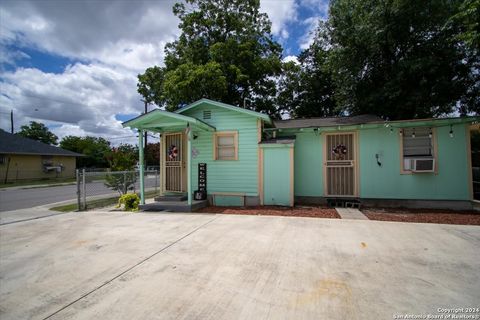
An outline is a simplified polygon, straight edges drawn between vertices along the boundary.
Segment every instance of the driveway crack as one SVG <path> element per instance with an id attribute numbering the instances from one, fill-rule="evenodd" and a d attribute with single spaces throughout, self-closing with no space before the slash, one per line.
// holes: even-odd
<path id="1" fill-rule="evenodd" d="M 111 283 L 120 277 L 124 275 L 135 268 L 141 265 L 152 258 L 166 250 L 184 239 L 188 237 L 197 231 L 206 226 L 218 218 L 220 216 L 215 216 L 214 218 L 199 226 L 188 233 L 167 245 L 130 267 L 106 281 L 102 284 L 93 289 L 71 302 L 56 311 L 41 320 L 45 320 L 50 318 L 90 295 L 100 289 Z"/>

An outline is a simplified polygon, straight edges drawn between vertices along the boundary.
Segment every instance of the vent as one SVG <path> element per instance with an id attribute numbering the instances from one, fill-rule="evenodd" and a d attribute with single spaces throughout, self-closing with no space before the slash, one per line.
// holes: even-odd
<path id="1" fill-rule="evenodd" d="M 405 170 L 410 170 L 414 172 L 434 172 L 435 164 L 435 159 L 433 158 L 415 158 L 411 159 L 405 159 L 406 165 Z"/>
<path id="2" fill-rule="evenodd" d="M 211 119 L 211 111 L 209 110 L 204 110 L 203 113 L 203 119 L 206 120 Z"/>

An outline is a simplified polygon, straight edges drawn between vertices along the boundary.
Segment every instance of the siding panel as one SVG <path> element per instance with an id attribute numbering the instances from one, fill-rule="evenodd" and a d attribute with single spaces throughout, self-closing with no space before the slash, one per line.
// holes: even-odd
<path id="1" fill-rule="evenodd" d="M 255 117 L 229 110 L 213 106 L 207 104 L 203 104 L 184 113 L 185 115 L 193 117 L 205 122 L 215 127 L 217 131 L 238 131 L 238 160 L 226 161 L 218 160 L 214 160 L 213 149 L 213 133 L 202 131 L 195 131 L 196 139 L 192 141 L 192 150 L 194 147 L 194 156 L 192 158 L 192 186 L 193 190 L 198 190 L 198 163 L 207 163 L 207 190 L 209 194 L 217 192 L 222 192 L 243 193 L 250 196 L 258 196 L 258 165 L 257 120 Z M 210 119 L 203 119 L 203 110 L 211 111 L 211 115 Z"/>

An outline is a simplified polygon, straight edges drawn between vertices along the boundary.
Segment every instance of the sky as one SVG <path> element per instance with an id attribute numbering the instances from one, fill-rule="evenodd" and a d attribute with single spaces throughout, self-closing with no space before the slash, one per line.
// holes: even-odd
<path id="1" fill-rule="evenodd" d="M 135 133 L 122 127 L 122 122 L 138 115 L 145 109 L 136 87 L 137 75 L 152 65 L 163 65 L 165 44 L 176 39 L 180 33 L 178 18 L 173 15 L 172 7 L 176 0 L 48 0 L 33 0 L 29 1 L 13 0 L 1 0 L 0 5 L 0 128 L 10 132 L 10 113 L 13 109 L 15 132 L 19 131 L 21 126 L 35 120 L 46 124 L 60 139 L 68 135 L 104 137 L 115 145 L 122 143 L 136 143 Z M 311 33 L 320 19 L 325 19 L 328 9 L 328 0 L 261 0 L 261 11 L 267 13 L 272 23 L 272 35 L 284 47 L 283 58 L 289 60 L 308 46 L 311 40 Z"/>

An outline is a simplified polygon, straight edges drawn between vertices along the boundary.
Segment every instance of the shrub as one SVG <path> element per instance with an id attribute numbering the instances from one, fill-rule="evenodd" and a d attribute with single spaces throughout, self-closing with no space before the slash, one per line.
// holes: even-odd
<path id="1" fill-rule="evenodd" d="M 130 194 L 124 194 L 119 198 L 118 205 L 117 207 L 121 207 L 122 203 L 124 205 L 124 209 L 127 211 L 138 211 L 138 207 L 140 200 L 139 196 L 138 195 L 133 193 L 128 193 Z"/>

